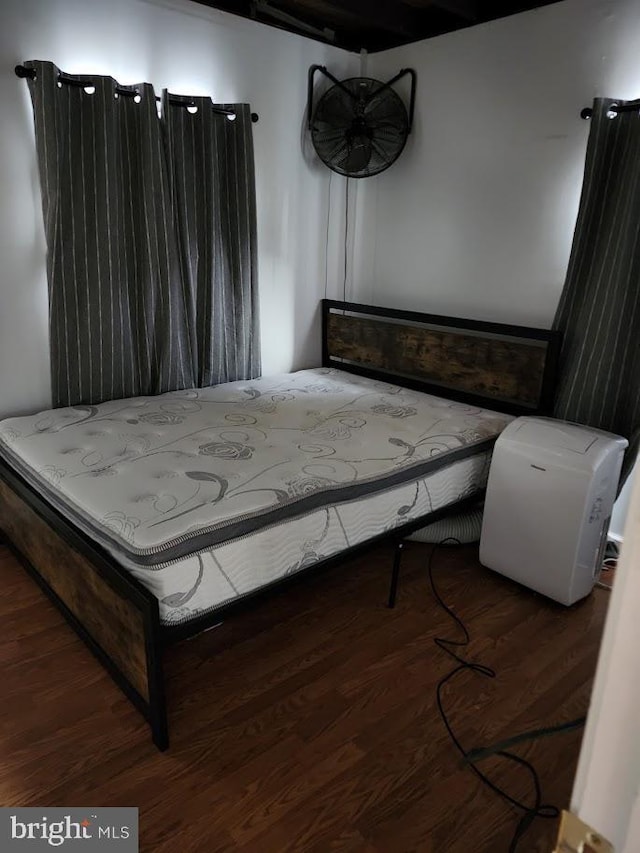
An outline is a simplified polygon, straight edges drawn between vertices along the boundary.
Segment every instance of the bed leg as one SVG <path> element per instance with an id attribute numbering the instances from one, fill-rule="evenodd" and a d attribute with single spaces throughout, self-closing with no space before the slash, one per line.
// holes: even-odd
<path id="1" fill-rule="evenodd" d="M 147 612 L 146 629 L 146 649 L 148 692 L 148 718 L 153 742 L 159 751 L 164 751 L 168 749 L 169 745 L 167 710 L 164 679 L 163 654 L 164 646 L 159 618 L 157 601 L 155 606 Z"/>
<path id="2" fill-rule="evenodd" d="M 151 725 L 152 739 L 154 744 L 159 751 L 163 752 L 167 750 L 169 746 L 168 728 L 166 710 L 166 704 L 161 708 L 152 709 L 151 714 Z"/>
<path id="3" fill-rule="evenodd" d="M 404 545 L 404 541 L 401 540 L 396 543 L 390 588 L 389 592 L 388 607 L 392 608 L 395 606 L 400 567 Z"/>

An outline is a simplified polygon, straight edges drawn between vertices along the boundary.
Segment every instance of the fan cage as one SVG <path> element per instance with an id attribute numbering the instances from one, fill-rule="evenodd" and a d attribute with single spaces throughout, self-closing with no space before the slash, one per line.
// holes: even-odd
<path id="1" fill-rule="evenodd" d="M 374 176 L 387 169 L 397 160 L 405 146 L 410 128 L 409 118 L 403 101 L 389 84 L 367 77 L 354 77 L 338 82 L 327 90 L 318 101 L 310 122 L 311 139 L 318 156 L 327 167 L 344 176 L 357 178 Z"/>

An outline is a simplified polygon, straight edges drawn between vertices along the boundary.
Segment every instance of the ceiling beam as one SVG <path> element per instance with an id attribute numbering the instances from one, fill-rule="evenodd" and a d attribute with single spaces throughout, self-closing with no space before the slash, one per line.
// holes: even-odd
<path id="1" fill-rule="evenodd" d="M 454 15 L 469 22 L 474 22 L 480 19 L 478 0 L 432 0 L 431 5 L 436 8 Z"/>
<path id="2" fill-rule="evenodd" d="M 302 32 L 306 32 L 324 39 L 331 41 L 335 41 L 335 31 L 325 26 L 319 26 L 313 25 L 306 21 L 292 15 L 275 6 L 266 0 L 252 0 L 252 17 L 255 13 L 269 17 L 289 25 Z"/>
<path id="3" fill-rule="evenodd" d="M 337 16 L 344 17 L 346 13 L 350 18 L 357 19 L 369 30 L 376 29 L 396 33 L 403 36 L 414 37 L 419 36 L 425 29 L 424 14 L 420 11 L 394 0 L 349 0 L 348 4 L 340 0 L 323 0 L 322 5 L 327 11 L 334 10 Z"/>

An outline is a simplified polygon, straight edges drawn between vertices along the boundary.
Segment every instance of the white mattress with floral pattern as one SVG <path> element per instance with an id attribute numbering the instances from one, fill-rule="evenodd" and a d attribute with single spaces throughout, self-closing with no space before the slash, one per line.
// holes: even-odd
<path id="1" fill-rule="evenodd" d="M 485 485 L 493 442 L 512 417 L 328 368 L 320 368 L 213 387 L 55 410 L 0 422 L 0 455 L 62 513 L 103 546 L 157 596 L 164 623 L 185 622 L 380 533 L 472 494 Z"/>

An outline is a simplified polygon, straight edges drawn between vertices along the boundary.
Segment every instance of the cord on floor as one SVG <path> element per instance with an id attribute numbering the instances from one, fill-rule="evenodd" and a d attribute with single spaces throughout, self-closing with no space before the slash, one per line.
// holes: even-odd
<path id="1" fill-rule="evenodd" d="M 495 670 L 481 663 L 466 660 L 456 651 L 470 644 L 470 636 L 466 626 L 458 616 L 443 600 L 436 586 L 433 573 L 435 555 L 443 545 L 461 545 L 457 539 L 450 537 L 434 546 L 428 559 L 428 572 L 430 585 L 436 601 L 462 631 L 463 639 L 459 640 L 437 637 L 434 641 L 437 646 L 456 661 L 457 666 L 438 682 L 436 690 L 437 707 L 450 738 L 468 766 L 482 782 L 498 795 L 522 812 L 509 847 L 509 853 L 516 853 L 519 842 L 537 817 L 552 819 L 559 817 L 559 810 L 555 805 L 543 804 L 539 777 L 533 765 L 525 759 L 507 750 L 506 747 L 528 740 L 579 727 L 584 724 L 585 717 L 567 723 L 521 734 L 488 748 L 465 750 L 452 728 L 443 705 L 442 696 L 443 688 L 461 672 L 470 671 L 487 678 L 496 678 Z M 520 801 L 494 782 L 476 766 L 476 762 L 490 755 L 498 755 L 523 767 L 529 772 L 534 790 L 534 802 L 531 806 Z"/>

